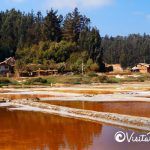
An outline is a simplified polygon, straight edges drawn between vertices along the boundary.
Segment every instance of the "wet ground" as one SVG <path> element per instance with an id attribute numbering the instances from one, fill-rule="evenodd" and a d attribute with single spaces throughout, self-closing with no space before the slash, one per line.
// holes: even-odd
<path id="1" fill-rule="evenodd" d="M 83 121 L 76 119 L 65 118 L 63 117 L 35 112 L 13 111 L 9 111 L 5 108 L 0 108 L 0 150 L 110 150 L 108 149 L 115 150 L 121 150 L 119 149 L 126 150 L 142 150 L 140 149 L 148 150 L 150 145 L 147 143 L 127 143 L 127 141 L 120 143 L 116 142 L 114 138 L 115 133 L 121 130 L 130 134 L 134 131 L 128 129 L 116 127 L 110 125 L 100 124 L 89 122 Z M 142 131 L 135 131 L 137 135 L 142 133 Z"/>
<path id="2" fill-rule="evenodd" d="M 83 85 L 79 85 L 68 87 L 38 87 L 32 88 L 34 87 L 28 88 L 0 88 L 0 99 L 7 99 L 11 100 L 20 99 L 33 99 L 37 98 L 41 100 L 49 100 L 70 101 L 99 101 L 104 102 L 113 101 L 133 101 L 150 102 L 150 82 L 145 82 L 147 83 L 117 84 L 109 84 Z"/>

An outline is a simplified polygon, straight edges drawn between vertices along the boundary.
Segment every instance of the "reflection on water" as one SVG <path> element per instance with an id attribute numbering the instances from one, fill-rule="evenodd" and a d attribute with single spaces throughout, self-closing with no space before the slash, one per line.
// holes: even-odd
<path id="1" fill-rule="evenodd" d="M 109 112 L 123 114 L 131 115 L 135 116 L 150 117 L 150 103 L 148 102 L 87 102 L 71 101 L 72 102 L 66 101 L 41 101 L 43 102 L 55 105 L 64 106 L 73 108 L 77 108 L 82 109 L 91 110 L 105 112 Z"/>
<path id="2" fill-rule="evenodd" d="M 57 116 L 34 112 L 13 111 L 9 111 L 5 108 L 0 108 L 0 150 L 110 150 L 108 149 L 115 150 L 127 150 L 134 149 L 139 150 L 143 149 L 145 150 L 149 148 L 147 144 L 142 144 L 131 143 L 127 144 L 126 142 L 120 144 L 120 143 L 115 142 L 114 138 L 114 134 L 119 130 L 123 130 L 116 127 L 109 126 L 105 125 L 101 125 L 96 123 L 88 122 L 75 119 L 66 118 Z"/>

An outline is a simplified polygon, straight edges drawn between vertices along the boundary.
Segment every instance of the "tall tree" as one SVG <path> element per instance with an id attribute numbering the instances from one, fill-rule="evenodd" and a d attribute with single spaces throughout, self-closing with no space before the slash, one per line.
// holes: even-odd
<path id="1" fill-rule="evenodd" d="M 1 36 L 1 41 L 2 47 L 4 47 L 10 50 L 10 55 L 14 55 L 17 48 L 18 40 L 19 38 L 18 31 L 20 27 L 20 23 L 21 13 L 20 11 L 17 11 L 14 9 L 11 10 L 6 12 L 5 17 L 3 19 L 3 23 L 2 21 L 0 33 L 1 34 L 0 38 Z"/>
<path id="2" fill-rule="evenodd" d="M 78 8 L 75 8 L 73 12 L 72 13 L 68 13 L 65 18 L 63 28 L 63 36 L 65 40 L 73 41 L 78 42 L 79 38 L 79 36 L 82 30 L 86 28 L 89 24 L 90 23 L 90 19 L 85 16 L 81 15 L 79 11 L 78 12 Z"/>
<path id="3" fill-rule="evenodd" d="M 61 25 L 63 18 L 62 16 L 57 15 L 57 11 L 54 11 L 52 8 L 51 10 L 47 12 L 47 16 L 44 19 L 43 34 L 45 42 L 46 41 L 48 40 L 53 41 L 60 41 L 61 39 Z"/>
<path id="4" fill-rule="evenodd" d="M 43 21 L 43 17 L 41 12 L 39 12 L 41 11 L 37 12 L 37 14 L 35 18 L 35 22 L 34 25 L 35 23 L 34 27 L 34 31 L 35 37 L 34 42 L 37 44 L 41 41 L 43 37 L 42 38 L 42 33 Z"/>

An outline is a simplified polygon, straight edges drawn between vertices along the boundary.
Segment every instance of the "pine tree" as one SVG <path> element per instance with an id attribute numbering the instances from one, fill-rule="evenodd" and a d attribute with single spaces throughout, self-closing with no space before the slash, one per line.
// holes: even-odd
<path id="1" fill-rule="evenodd" d="M 43 32 L 43 36 L 45 41 L 49 40 L 52 41 L 60 41 L 61 39 L 61 28 L 62 16 L 58 16 L 57 13 L 57 11 L 54 11 L 52 8 L 48 13 L 47 11 L 47 15 L 44 19 Z"/>
<path id="2" fill-rule="evenodd" d="M 63 36 L 65 40 L 70 41 L 78 42 L 79 38 L 79 36 L 82 30 L 83 30 L 89 25 L 90 21 L 90 19 L 85 16 L 81 15 L 79 11 L 78 12 L 78 8 L 75 8 L 73 12 L 72 13 L 68 13 L 65 18 L 63 28 Z"/>

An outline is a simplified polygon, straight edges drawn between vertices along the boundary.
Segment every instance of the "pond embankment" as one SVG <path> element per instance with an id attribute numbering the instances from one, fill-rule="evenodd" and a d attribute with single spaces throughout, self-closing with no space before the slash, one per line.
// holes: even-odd
<path id="1" fill-rule="evenodd" d="M 51 104 L 41 103 L 29 100 L 13 100 L 15 101 L 11 101 L 9 104 L 16 107 L 17 108 L 8 108 L 11 110 L 22 110 L 31 111 L 35 111 L 52 114 L 57 114 L 57 115 L 69 117 L 74 118 L 78 118 L 84 120 L 93 121 L 99 123 L 104 122 L 102 123 L 107 123 L 122 126 L 137 129 L 143 130 L 150 131 L 150 118 L 144 117 L 139 117 L 127 115 L 123 115 L 115 113 L 98 112 L 89 110 L 84 110 L 72 108 L 65 107 L 52 105 Z"/>

